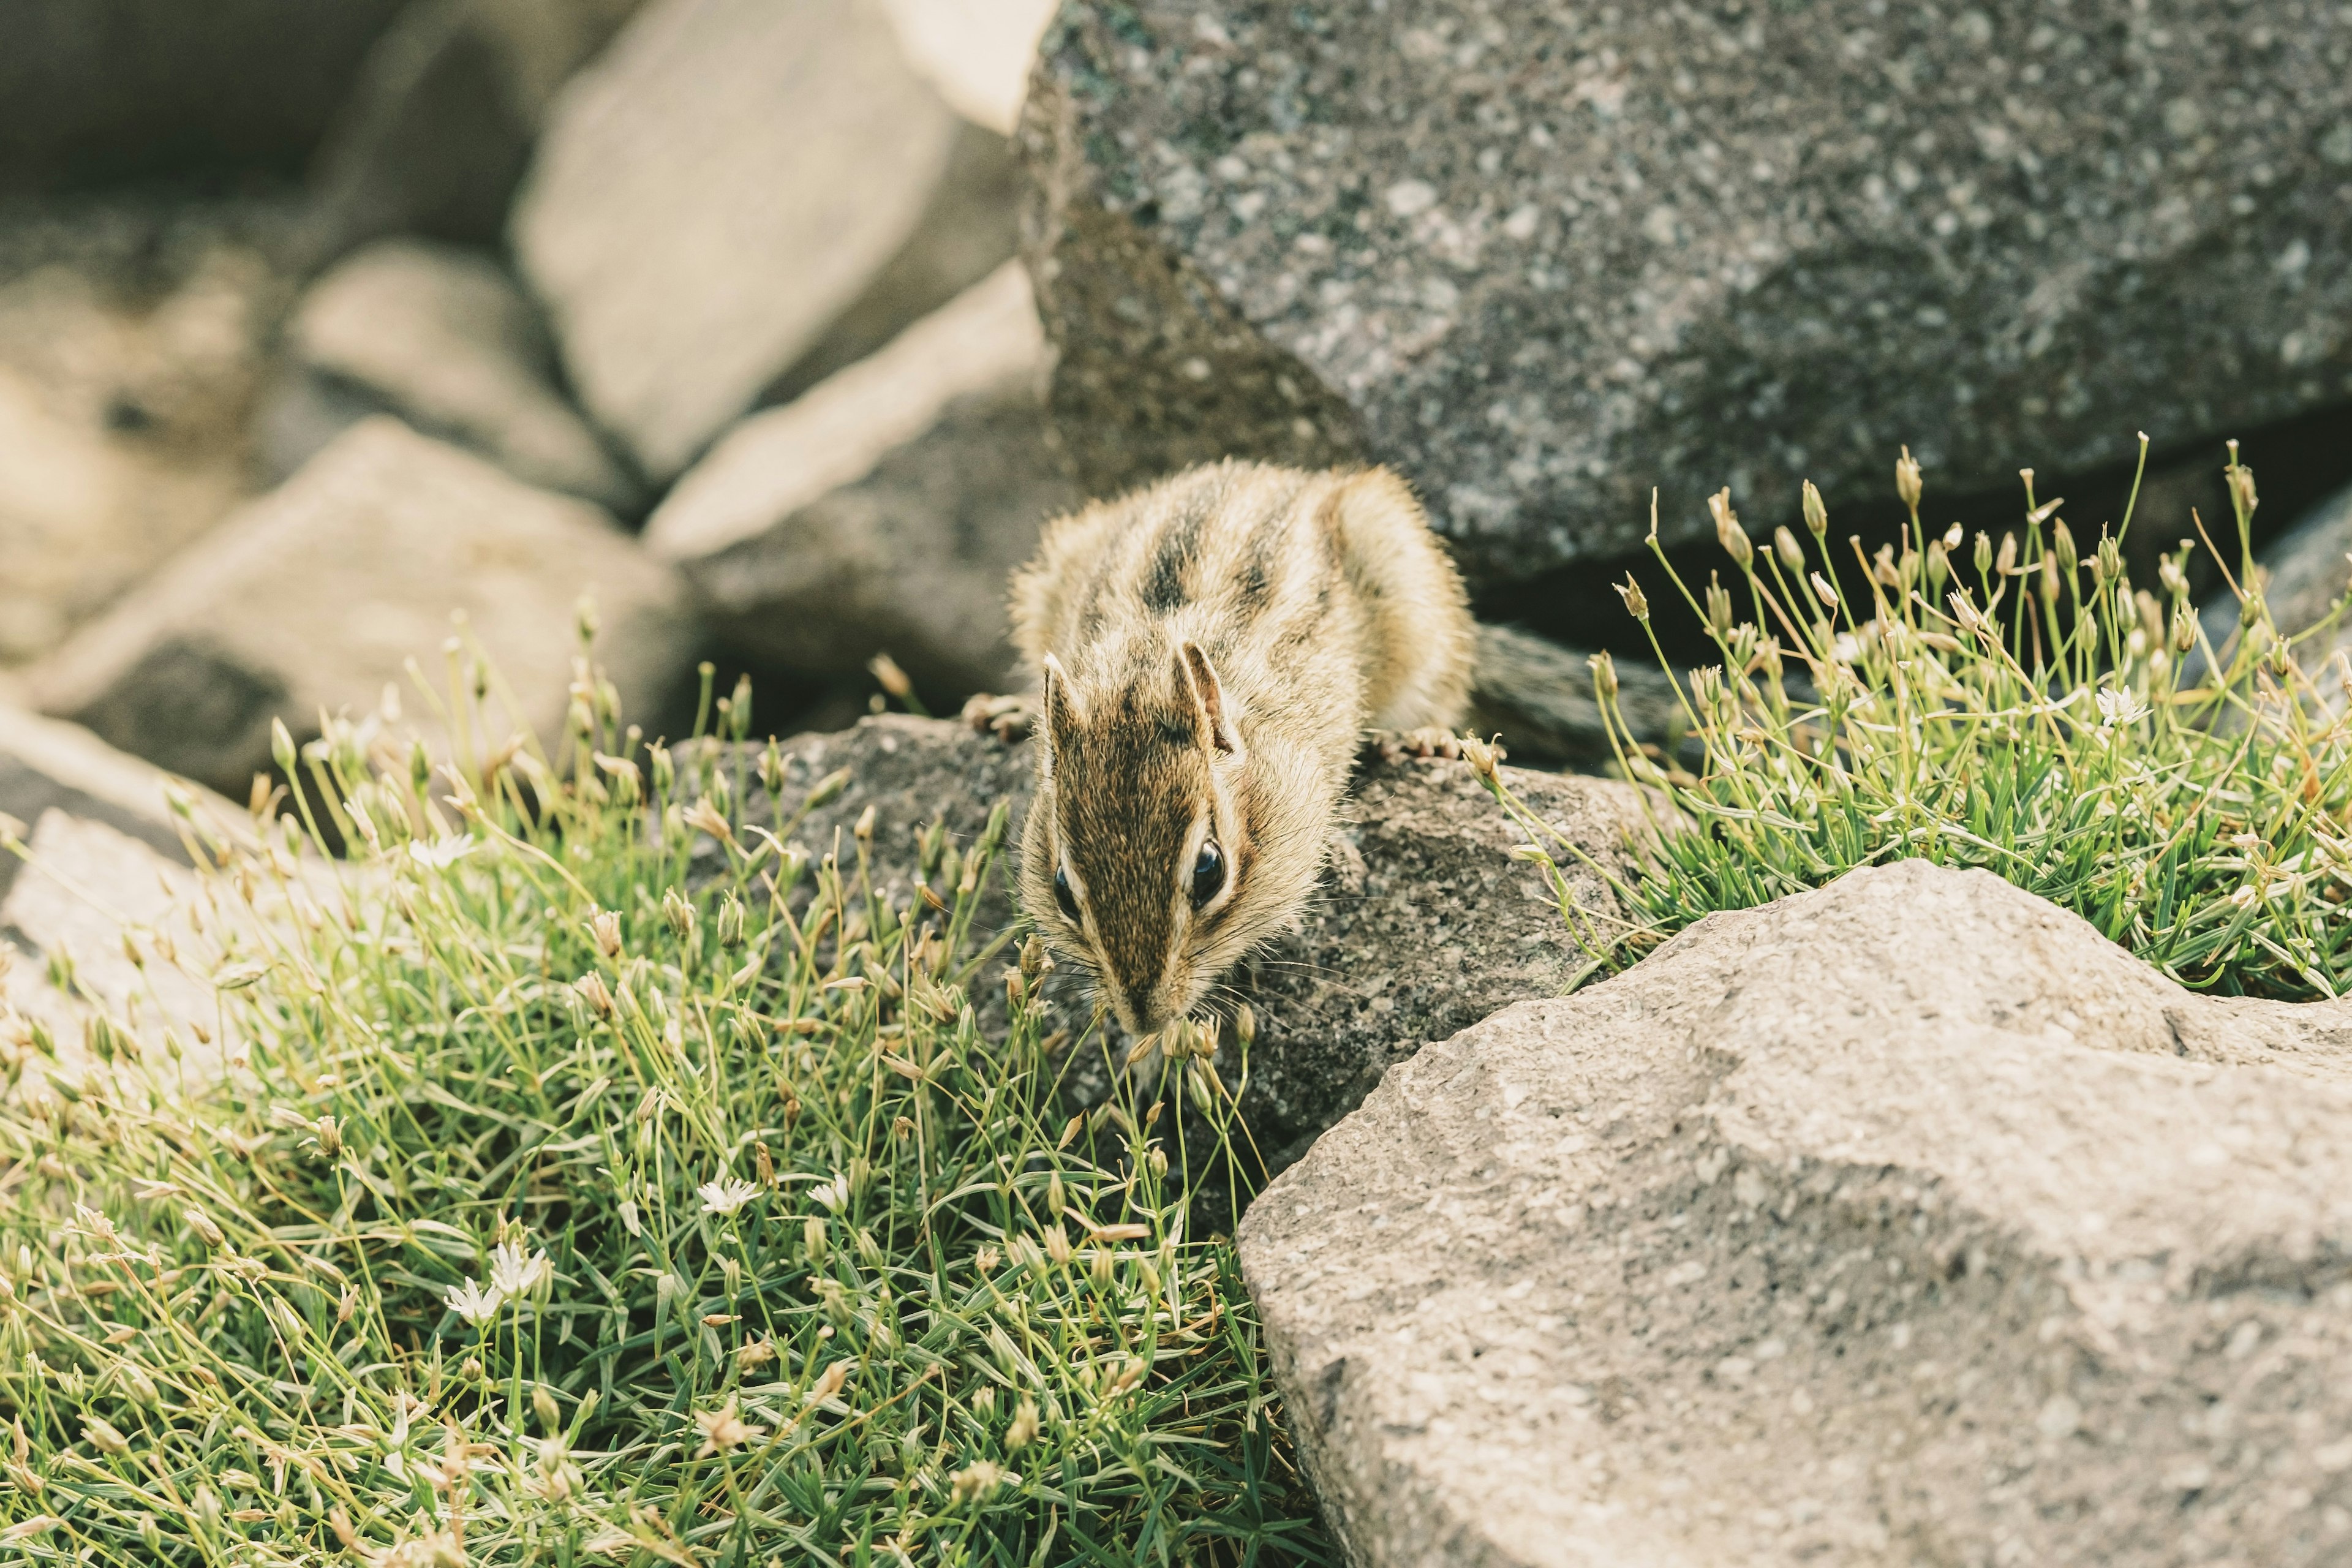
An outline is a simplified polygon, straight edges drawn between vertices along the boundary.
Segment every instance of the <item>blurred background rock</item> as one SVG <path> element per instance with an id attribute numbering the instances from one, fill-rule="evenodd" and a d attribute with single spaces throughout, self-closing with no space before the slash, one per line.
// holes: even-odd
<path id="1" fill-rule="evenodd" d="M 1715 565 L 1702 497 L 1726 482 L 1753 531 L 1794 515 L 1801 477 L 1829 491 L 1837 536 L 1891 537 L 1896 445 L 1927 462 L 1929 521 L 2000 530 L 2018 518 L 2023 462 L 2084 538 L 2122 515 L 2137 429 L 2155 442 L 2131 548 L 2141 558 L 2224 516 L 2221 441 L 2245 438 L 2284 587 L 2322 607 L 2343 579 L 2341 526 L 2290 527 L 2352 483 L 2352 23 L 2332 6 L 2083 0 L 2063 15 L 2018 0 L 1933 17 L 1845 0 L 1792 14 L 1735 0 L 1699 13 L 1470 0 L 1373 9 L 1136 0 L 34 0 L 0 9 L 0 699 L 83 723 L 122 750 L 240 795 L 274 714 L 311 733 L 320 710 L 371 711 L 412 654 L 434 665 L 453 609 L 499 655 L 516 718 L 551 724 L 568 688 L 572 599 L 596 593 L 623 692 L 653 731 L 683 729 L 698 659 L 756 676 L 761 731 L 838 724 L 873 700 L 869 660 L 890 653 L 934 711 L 1010 679 L 1002 585 L 1046 515 L 1186 462 L 1223 454 L 1396 464 L 1420 489 L 1474 582 L 1483 615 L 1568 645 L 1643 651 L 1606 583 L 1643 572 L 1651 486 L 1672 548 Z"/>

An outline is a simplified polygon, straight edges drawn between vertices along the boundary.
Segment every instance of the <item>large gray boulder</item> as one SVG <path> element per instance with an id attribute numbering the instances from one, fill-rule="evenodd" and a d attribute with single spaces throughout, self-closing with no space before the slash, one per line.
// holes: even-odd
<path id="1" fill-rule="evenodd" d="M 170 563 L 31 672 L 27 683 L 39 708 L 83 724 L 111 744 L 238 797 L 270 763 L 270 721 L 281 717 L 297 737 L 317 733 L 320 711 L 366 715 L 391 685 L 420 701 L 404 669 L 413 658 L 437 689 L 446 683 L 441 646 L 458 629 L 481 648 L 498 678 L 475 722 L 487 745 L 524 726 L 550 743 L 561 738 L 569 704 L 576 602 L 593 591 L 603 622 L 598 655 L 633 711 L 658 707 L 689 674 L 695 648 L 676 579 L 592 505 L 525 486 L 473 456 L 379 416 L 354 426 L 278 490 L 254 502 Z"/>
<path id="2" fill-rule="evenodd" d="M 1009 260 L 981 285 L 793 402 L 739 424 L 680 481 L 647 523 L 646 547 L 680 566 L 713 630 L 761 665 L 820 677 L 857 676 L 876 654 L 887 652 L 938 701 L 999 688 L 1010 672 L 1007 575 L 1033 553 L 1042 521 L 1077 504 L 1042 407 L 1047 356 L 1024 274 Z"/>
<path id="3" fill-rule="evenodd" d="M 222 168 L 299 169 L 332 117 L 372 43 L 402 7 L 399 0 L 14 0 L 0 7 L 0 189 L 24 190 Z"/>
<path id="4" fill-rule="evenodd" d="M 275 482 L 288 478 L 352 424 L 373 413 L 392 413 L 418 431 L 477 452 L 527 483 L 583 497 L 626 517 L 642 506 L 642 491 L 553 385 L 553 352 L 533 305 L 493 258 L 478 251 L 410 239 L 391 239 L 366 246 L 330 269 L 304 294 L 288 331 L 288 363 L 260 419 L 262 465 Z"/>
<path id="5" fill-rule="evenodd" d="M 1648 529 L 1651 486 L 1667 485 L 1662 531 L 1669 543 L 1706 535 L 1701 494 L 1728 481 L 1742 509 L 1792 510 L 1803 477 L 1842 498 L 1882 495 L 1897 443 L 1907 442 L 1946 493 L 2011 484 L 2022 452 L 2049 474 L 2121 459 L 2137 428 L 2164 448 L 2343 399 L 2352 391 L 2351 130 L 2339 61 L 2348 26 L 2336 6 L 2290 0 L 2253 10 L 2092 0 L 2060 17 L 2022 0 L 1944 12 L 1850 0 L 1805 7 L 1567 6 L 1555 0 L 1447 0 L 1329 16 L 1310 6 L 1077 0 L 1049 30 L 1019 137 L 1030 181 L 1023 241 L 1060 359 L 1054 405 L 1092 493 L 1228 452 L 1304 463 L 1367 457 L 1397 464 L 1422 489 L 1474 579 L 1487 584 L 1632 549 Z"/>
<path id="6" fill-rule="evenodd" d="M 1523 1004 L 1412 1058 L 1255 1203 L 1239 1228 L 1241 1253 L 1303 1457 L 1353 1562 L 1381 1564 L 2334 1563 L 2352 1539 L 2352 1004 L 2286 1005 L 2190 994 L 2104 940 L 2085 922 L 1986 874 L 1909 863 L 1855 871 L 1825 889 L 1699 923 L 1623 975 L 1563 999 Z"/>
<path id="7" fill-rule="evenodd" d="M 863 0 L 653 0 L 557 100 L 514 214 L 511 237 L 526 279 L 549 307 L 571 380 L 587 408 L 657 481 L 671 479 L 736 417 L 764 397 L 795 392 L 859 357 L 992 270 L 1013 249 L 1011 162 L 1003 138 L 958 118 L 906 63 L 888 21 Z"/>
<path id="8" fill-rule="evenodd" d="M 1298 931 L 1274 942 L 1234 975 L 1233 998 L 1250 1001 L 1259 1024 L 1242 1108 L 1259 1153 L 1277 1171 L 1360 1101 L 1391 1064 L 1517 1000 L 1557 994 L 1586 962 L 1535 868 L 1509 858 L 1521 836 L 1462 762 L 1365 759 L 1323 884 Z M 817 858 L 841 848 L 846 867 L 858 852 L 850 834 L 869 806 L 876 812 L 867 858 L 878 890 L 902 910 L 915 906 L 916 834 L 938 824 L 955 845 L 970 847 L 1000 801 L 1007 805 L 1013 843 L 1027 809 L 1034 762 L 1025 741 L 1011 745 L 956 722 L 895 717 L 867 719 L 845 732 L 798 737 L 781 747 L 783 770 L 772 794 L 758 782 L 753 748 L 733 760 L 743 819 L 776 829 L 791 818 L 820 780 L 846 768 L 846 787 L 799 822 L 793 840 Z M 1637 797 L 1620 784 L 1504 770 L 1528 805 L 1604 865 L 1624 870 L 1625 838 L 1645 822 Z M 1570 885 L 1580 906 L 1613 916 L 1615 900 L 1599 876 L 1575 869 Z M 1015 921 L 1013 905 L 1001 894 L 983 908 L 972 929 L 982 942 Z M 1052 994 L 1075 1037 L 1085 1034 L 1088 1010 L 1082 992 L 1059 984 Z M 1078 1082 L 1100 1093 L 1103 1045 L 1089 1040 L 1075 1067 Z M 972 989 L 976 1005 L 1002 1009 L 1003 989 L 992 977 Z M 1241 1065 L 1230 1037 L 1216 1064 L 1231 1080 Z M 703 840 L 702 875 L 716 872 L 715 847 Z"/>
<path id="9" fill-rule="evenodd" d="M 613 37 L 640 0 L 413 0 L 373 46 L 316 160 L 312 174 L 330 255 L 386 235 L 409 234 L 456 243 L 491 244 L 499 240 L 543 118 L 563 82 Z"/>

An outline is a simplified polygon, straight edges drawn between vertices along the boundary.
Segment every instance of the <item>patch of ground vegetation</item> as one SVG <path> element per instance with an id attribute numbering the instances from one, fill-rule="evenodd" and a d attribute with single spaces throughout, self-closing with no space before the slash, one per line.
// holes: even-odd
<path id="1" fill-rule="evenodd" d="M 1330 1556 L 1292 1457 L 1230 1242 L 1185 1231 L 1192 1183 L 1174 1121 L 1231 1115 L 1212 1072 L 1163 1119 L 1132 1093 L 1074 1117 L 1057 1091 L 1068 1042 L 1042 1038 L 1041 951 L 971 923 L 1006 849 L 1003 810 L 976 844 L 926 840 L 920 900 L 898 907 L 876 892 L 864 835 L 836 862 L 791 848 L 795 819 L 738 821 L 756 747 L 645 744 L 584 663 L 560 753 L 477 733 L 488 672 L 459 660 L 445 706 L 448 756 L 344 723 L 280 766 L 313 786 L 234 832 L 190 820 L 207 868 L 194 940 L 128 932 L 138 963 L 203 977 L 217 1013 L 168 1032 L 101 1005 L 78 1050 L 25 1016 L 0 1020 L 14 1091 L 0 1102 L 0 1535 L 10 1561 L 116 1564 L 951 1564 L 1314 1563 Z M 722 851 L 723 874 L 688 887 L 696 845 Z M 1003 992 L 1006 1027 L 980 1025 L 984 990 Z M 749 709 L 738 697 L 718 721 L 739 742 Z"/>
<path id="2" fill-rule="evenodd" d="M 1709 502 L 1730 566 L 1696 592 L 1658 555 L 1676 596 L 1706 626 L 1721 661 L 1675 677 L 1691 742 L 1675 754 L 1638 747 L 1615 704 L 1616 675 L 1606 655 L 1593 660 L 1597 692 L 1612 719 L 1621 772 L 1653 789 L 1658 810 L 1642 875 L 1616 882 L 1628 916 L 1613 928 L 1563 903 L 1600 972 L 1615 970 L 1707 912 L 1756 906 L 1869 864 L 1909 858 L 1986 869 L 2074 912 L 2186 986 L 2224 994 L 2305 1000 L 2352 991 L 2352 724 L 2344 714 L 2352 668 L 2333 648 L 2345 599 L 2317 626 L 2283 636 L 2263 599 L 2250 544 L 2257 487 L 2232 443 L 2227 470 L 2236 538 L 2225 575 L 2241 605 L 2236 628 L 2216 648 L 2190 602 L 2186 563 L 2200 543 L 2220 556 L 2204 521 L 2159 565 L 2160 595 L 2134 586 L 2120 548 L 2132 517 L 2081 543 L 2053 501 L 2037 502 L 2028 470 L 2021 525 L 1999 538 L 1932 529 L 1921 521 L 1922 474 L 1906 452 L 1895 475 L 1910 519 L 1908 542 L 1865 558 L 1857 541 L 1838 547 L 1819 493 L 1804 487 L 1805 540 L 1787 527 L 1751 542 L 1722 492 Z M 1515 801 L 1488 766 L 1481 770 L 1531 837 L 1526 854 L 1541 861 L 1570 848 Z M 1645 629 L 1654 610 L 1631 577 L 1620 592 Z"/>

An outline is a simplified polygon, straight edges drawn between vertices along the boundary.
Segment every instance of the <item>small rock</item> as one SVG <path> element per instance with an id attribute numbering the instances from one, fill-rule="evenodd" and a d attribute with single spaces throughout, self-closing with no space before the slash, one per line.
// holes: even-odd
<path id="1" fill-rule="evenodd" d="M 2352 1210 L 2352 1003 L 2281 1004 L 2191 994 L 2059 910 L 1990 876 L 1911 862 L 1853 871 L 1826 888 L 1700 922 L 1623 974 L 1561 999 L 1523 1003 L 1412 1058 L 1255 1202 L 1238 1228 L 1241 1255 L 1303 1458 L 1351 1561 L 1363 1564 L 1875 1563 L 1912 1560 L 2082 1562 L 2140 1568 L 2217 1560 L 2319 1565 L 2340 1558 L 2316 1507 L 2279 1504 L 2284 1479 L 2339 1499 L 2345 1485 L 2312 1459 L 2321 1437 L 2352 1429 L 2352 1342 L 2342 1331 Z M 2247 1334 L 2293 1352 L 2231 1359 Z"/>
<path id="2" fill-rule="evenodd" d="M 170 553 L 198 536 L 230 510 L 244 491 L 245 427 L 259 378 L 262 340 L 274 326 L 283 285 L 257 251 L 218 236 L 187 240 L 146 289 L 53 262 L 0 282 L 0 666 L 37 658 Z"/>
<path id="3" fill-rule="evenodd" d="M 371 45 L 401 9 L 402 0 L 36 0 L 0 5 L 0 188 L 41 189 L 207 170 L 299 170 L 343 99 Z"/>
<path id="4" fill-rule="evenodd" d="M 2352 206 L 2341 199 L 2352 157 L 2339 61 L 2352 21 L 2319 0 L 2277 0 L 2252 26 L 2233 8 L 2097 0 L 2060 21 L 2018 0 L 1952 13 L 1847 0 L 1798 9 L 1562 5 L 1555 0 L 1449 0 L 1339 16 L 1314 6 L 1153 0 L 1078 0 L 1048 29 L 1019 136 L 1029 184 L 1024 243 L 1058 361 L 1053 405 L 1090 494 L 1227 454 L 1304 464 L 1366 458 L 1395 464 L 1419 487 L 1476 586 L 1632 551 L 1648 531 L 1651 486 L 1668 485 L 1660 535 L 1668 545 L 1708 534 L 1699 495 L 1727 482 L 1743 510 L 1790 513 L 1808 476 L 1839 503 L 1883 494 L 1897 443 L 1907 442 L 1945 494 L 2010 485 L 2021 453 L 2057 473 L 2115 462 L 2140 427 L 2163 449 L 2342 401 L 2352 390 Z"/>
<path id="5" fill-rule="evenodd" d="M 950 700 L 1002 682 L 1011 668 L 1005 582 L 1034 550 L 1042 521 L 1077 504 L 1046 427 L 1041 396 L 1047 361 L 1025 276 L 1010 261 L 980 286 L 788 405 L 759 414 L 734 428 L 677 487 L 649 521 L 645 541 L 653 552 L 677 562 L 704 605 L 707 624 L 747 657 L 812 676 L 856 675 L 876 653 L 887 652 L 934 698 Z"/>
<path id="6" fill-rule="evenodd" d="M 1057 6 L 1057 0 L 882 0 L 910 64 L 967 120 L 1008 136 L 1014 131 L 1038 41 Z"/>
<path id="7" fill-rule="evenodd" d="M 527 483 L 583 497 L 626 517 L 642 504 L 641 491 L 555 389 L 551 349 L 533 306 L 494 259 L 481 252 L 397 238 L 364 247 L 331 269 L 304 295 L 289 329 L 289 371 L 262 416 L 263 460 L 274 481 L 288 478 L 353 423 L 372 413 L 393 413 L 419 432 L 478 452 Z"/>
<path id="8" fill-rule="evenodd" d="M 82 729 L 0 702 L 0 814 L 30 826 L 53 809 L 100 824 L 184 864 L 186 858 L 177 821 L 166 805 L 166 792 L 174 783 L 150 764 L 110 747 Z M 197 785 L 176 785 L 226 821 L 237 816 L 235 807 Z M 5 899 L 21 867 L 16 857 L 0 850 L 0 899 Z"/>
<path id="9" fill-rule="evenodd" d="M 600 425 L 625 442 L 640 468 L 657 481 L 671 479 L 745 410 L 767 396 L 783 396 L 850 363 L 991 272 L 1013 249 L 1011 162 L 1003 139 L 959 119 L 906 64 L 887 20 L 861 0 L 817 0 L 785 7 L 762 0 L 653 0 L 559 99 L 513 216 L 512 237 L 524 276 L 549 308 L 572 384 Z"/>
<path id="10" fill-rule="evenodd" d="M 404 668 L 414 658 L 437 689 L 444 684 L 439 651 L 457 611 L 511 696 L 494 690 L 478 726 L 492 742 L 525 726 L 551 742 L 564 730 L 576 600 L 592 589 L 603 621 L 597 654 L 633 710 L 658 707 L 688 676 L 694 651 L 673 576 L 588 504 L 527 487 L 476 458 L 380 416 L 353 426 L 279 489 L 256 501 L 168 564 L 30 674 L 36 705 L 84 724 L 110 743 L 238 797 L 270 763 L 270 720 L 281 716 L 298 737 L 317 731 L 320 712 L 365 715 L 392 686 L 417 700 Z"/>
<path id="11" fill-rule="evenodd" d="M 376 41 L 336 122 L 328 133 L 313 172 L 331 256 L 385 235 L 408 234 L 457 243 L 488 245 L 498 242 L 544 114 L 566 79 L 610 39 L 638 5 L 638 0 L 415 0 Z"/>
<path id="12" fill-rule="evenodd" d="M 1364 1098 L 1392 1061 L 1514 1001 L 1557 993 L 1584 963 L 1560 911 L 1532 868 L 1507 858 L 1519 834 L 1463 763 L 1366 759 L 1361 765 L 1324 886 L 1296 932 L 1274 942 L 1234 976 L 1234 998 L 1250 1001 L 1259 1025 L 1242 1106 L 1259 1155 L 1278 1171 Z M 750 752 L 740 759 L 744 819 L 780 830 L 820 780 L 845 766 L 851 777 L 845 792 L 802 819 L 793 838 L 815 856 L 830 853 L 870 805 L 877 813 L 868 857 L 877 887 L 903 910 L 915 899 L 913 833 L 942 822 L 956 844 L 969 845 L 1000 800 L 1011 805 L 1009 842 L 1017 845 L 1033 775 L 1027 742 L 1008 745 L 958 723 L 895 717 L 868 719 L 842 734 L 802 736 L 782 746 L 782 774 L 772 798 L 757 782 Z M 1623 842 L 1643 820 L 1633 792 L 1621 784 L 1504 770 L 1509 784 L 1538 816 L 1558 826 L 1602 865 L 1624 871 Z M 1570 883 L 1585 909 L 1613 910 L 1613 899 L 1597 875 L 1570 866 Z M 984 941 L 1017 919 L 1002 891 L 982 911 L 973 928 Z M 1085 1034 L 1087 1008 L 1075 986 L 1059 995 L 1074 1037 Z M 1003 1014 L 1002 984 L 974 984 L 974 1003 Z M 1073 1065 L 1101 1091 L 1099 1047 Z M 1239 1054 L 1229 1042 L 1217 1065 L 1231 1075 Z M 708 843 L 697 874 L 717 874 Z"/>

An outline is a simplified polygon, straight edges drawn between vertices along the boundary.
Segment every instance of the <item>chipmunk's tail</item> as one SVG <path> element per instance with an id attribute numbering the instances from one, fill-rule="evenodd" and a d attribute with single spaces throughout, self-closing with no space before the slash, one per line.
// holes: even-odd
<path id="1" fill-rule="evenodd" d="M 1499 732 L 1513 759 L 1589 766 L 1612 760 L 1613 753 L 1584 651 L 1570 649 L 1514 627 L 1482 623 L 1477 626 L 1472 680 L 1472 722 L 1481 734 Z M 1646 663 L 1627 659 L 1616 665 L 1619 688 L 1616 702 L 1636 742 L 1664 745 L 1682 729 L 1679 709 L 1666 674 Z"/>

